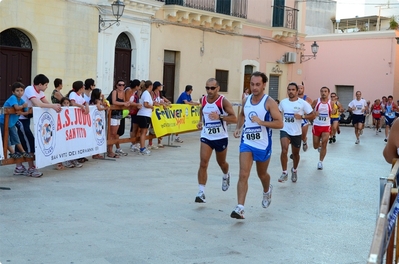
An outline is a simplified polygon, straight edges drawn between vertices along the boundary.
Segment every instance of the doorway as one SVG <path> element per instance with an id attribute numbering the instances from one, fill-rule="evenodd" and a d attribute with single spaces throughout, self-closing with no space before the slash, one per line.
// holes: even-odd
<path id="1" fill-rule="evenodd" d="M 132 62 L 131 55 L 132 51 L 131 44 L 129 38 L 125 33 L 121 33 L 118 37 L 116 43 L 115 51 L 114 70 L 114 83 L 115 83 L 119 80 L 124 80 L 126 84 L 130 84 L 129 83 L 131 76 L 131 60 Z"/>
<path id="2" fill-rule="evenodd" d="M 21 82 L 26 86 L 31 85 L 31 75 L 32 53 L 32 45 L 28 36 L 19 30 L 11 28 L 13 29 L 8 29 L 0 33 L 0 59 L 1 63 L 0 70 L 0 106 L 3 106 L 5 101 L 12 95 L 11 87 L 14 82 Z"/>
<path id="3" fill-rule="evenodd" d="M 165 50 L 164 53 L 164 57 L 163 78 L 163 96 L 165 96 L 170 102 L 174 102 L 174 94 L 175 82 L 176 60 L 176 53 L 175 51 L 171 51 Z"/>

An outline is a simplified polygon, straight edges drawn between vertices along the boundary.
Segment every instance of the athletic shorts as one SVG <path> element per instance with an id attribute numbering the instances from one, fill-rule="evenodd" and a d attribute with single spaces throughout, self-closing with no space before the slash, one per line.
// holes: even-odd
<path id="1" fill-rule="evenodd" d="M 306 119 L 302 119 L 301 123 L 301 127 L 303 127 L 309 124 L 309 121 Z"/>
<path id="2" fill-rule="evenodd" d="M 35 142 L 34 136 L 30 128 L 30 120 L 32 119 L 19 119 L 16 124 L 18 134 L 19 138 L 24 150 L 28 153 L 34 153 L 35 151 L 34 141 Z M 15 152 L 19 152 L 19 150 L 15 148 Z"/>
<path id="3" fill-rule="evenodd" d="M 131 115 L 131 123 L 130 132 L 133 132 L 133 124 L 138 124 L 137 121 L 137 114 L 133 114 L 135 115 Z"/>
<path id="4" fill-rule="evenodd" d="M 146 116 L 141 116 L 137 115 L 137 123 L 139 127 L 139 128 L 144 129 L 148 129 L 151 123 L 151 118 Z"/>
<path id="5" fill-rule="evenodd" d="M 302 135 L 293 136 L 289 135 L 286 131 L 280 130 L 280 139 L 286 137 L 290 140 L 290 144 L 295 147 L 298 148 L 302 147 L 301 146 L 301 141 Z"/>
<path id="6" fill-rule="evenodd" d="M 336 121 L 340 122 L 339 121 L 339 117 L 337 118 L 331 118 L 330 121 L 331 125 L 332 124 Z"/>
<path id="7" fill-rule="evenodd" d="M 352 124 L 354 125 L 358 123 L 364 123 L 365 121 L 365 117 L 362 113 L 362 115 L 358 115 L 354 114 L 352 116 Z"/>
<path id="8" fill-rule="evenodd" d="M 321 126 L 313 125 L 313 127 L 312 131 L 313 135 L 318 136 L 316 137 L 321 137 L 322 133 L 330 133 L 331 129 L 331 127 L 329 126 Z"/>
<path id="9" fill-rule="evenodd" d="M 110 126 L 119 126 L 120 124 L 121 119 L 117 119 L 111 118 Z"/>
<path id="10" fill-rule="evenodd" d="M 385 122 L 386 126 L 390 126 L 391 128 L 393 121 L 396 119 L 394 118 L 389 118 L 385 116 Z"/>
<path id="11" fill-rule="evenodd" d="M 270 159 L 272 151 L 271 152 L 271 147 L 268 147 L 268 148 L 264 150 L 256 148 L 255 148 L 244 143 L 241 143 L 240 146 L 240 153 L 247 152 L 251 152 L 253 157 L 253 160 L 259 162 L 264 162 Z"/>
<path id="12" fill-rule="evenodd" d="M 8 133 L 9 133 L 8 140 L 8 146 L 12 146 L 15 145 L 20 144 L 19 135 L 18 137 L 17 128 L 14 126 L 10 127 L 9 126 Z M 4 124 L 0 124 L 1 128 L 1 131 L 3 138 L 5 134 L 4 128 Z"/>
<path id="13" fill-rule="evenodd" d="M 225 138 L 217 140 L 211 140 L 201 137 L 200 141 L 206 144 L 217 152 L 221 152 L 225 150 L 227 148 L 228 144 L 228 138 Z"/>

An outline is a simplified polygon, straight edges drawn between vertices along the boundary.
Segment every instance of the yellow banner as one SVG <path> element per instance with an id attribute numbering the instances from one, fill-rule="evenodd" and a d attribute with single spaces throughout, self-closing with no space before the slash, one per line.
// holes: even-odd
<path id="1" fill-rule="evenodd" d="M 200 115 L 200 106 L 194 106 L 186 104 L 172 104 L 168 107 L 155 107 L 151 118 L 154 131 L 157 137 L 161 137 L 168 134 L 184 132 L 188 131 L 197 130 L 197 125 L 199 121 Z"/>

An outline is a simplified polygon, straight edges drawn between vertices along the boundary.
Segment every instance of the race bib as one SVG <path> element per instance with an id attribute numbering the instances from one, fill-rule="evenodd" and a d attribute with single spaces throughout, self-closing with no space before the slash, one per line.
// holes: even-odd
<path id="1" fill-rule="evenodd" d="M 204 128 L 206 134 L 211 134 L 209 135 L 217 134 L 222 132 L 221 126 L 221 122 L 217 122 L 215 123 L 207 123 L 205 127 Z"/>
<path id="2" fill-rule="evenodd" d="M 318 120 L 323 121 L 327 121 L 328 115 L 329 114 L 320 114 L 319 113 Z"/>
<path id="3" fill-rule="evenodd" d="M 246 128 L 244 132 L 244 137 L 248 140 L 261 140 L 262 138 L 262 128 L 260 127 L 253 127 L 251 128 Z"/>
<path id="4" fill-rule="evenodd" d="M 295 121 L 295 119 L 294 114 L 288 114 L 284 113 L 284 122 L 287 123 L 294 123 Z"/>

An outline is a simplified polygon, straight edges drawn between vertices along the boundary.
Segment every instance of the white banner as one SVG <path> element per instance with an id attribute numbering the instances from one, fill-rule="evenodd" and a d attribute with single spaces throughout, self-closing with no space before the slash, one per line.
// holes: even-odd
<path id="1" fill-rule="evenodd" d="M 80 108 L 74 107 L 62 107 L 62 111 L 58 114 L 54 109 L 33 107 L 33 117 L 34 127 L 35 145 L 36 167 L 40 168 L 61 162 L 86 157 L 92 155 L 106 152 L 106 124 L 105 111 L 98 111 L 96 106 L 90 106 L 90 114 L 84 114 Z"/>
<path id="2" fill-rule="evenodd" d="M 0 140 L 1 138 L 0 143 L 0 160 L 3 160 L 4 159 L 3 150 L 3 139 L 1 131 L 1 128 L 0 131 Z"/>

